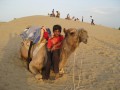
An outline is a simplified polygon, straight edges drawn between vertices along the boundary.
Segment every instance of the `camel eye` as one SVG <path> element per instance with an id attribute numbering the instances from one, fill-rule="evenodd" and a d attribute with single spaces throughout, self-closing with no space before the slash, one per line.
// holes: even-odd
<path id="1" fill-rule="evenodd" d="M 71 32 L 70 35 L 75 35 L 75 33 L 73 32 Z"/>

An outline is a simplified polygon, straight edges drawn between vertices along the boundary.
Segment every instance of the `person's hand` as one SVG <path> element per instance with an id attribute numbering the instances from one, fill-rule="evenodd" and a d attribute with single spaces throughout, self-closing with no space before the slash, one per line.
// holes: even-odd
<path id="1" fill-rule="evenodd" d="M 52 50 L 48 48 L 48 51 L 50 51 Z"/>
<path id="2" fill-rule="evenodd" d="M 40 28 L 46 31 L 46 27 L 44 26 L 43 26 Z"/>
<path id="3" fill-rule="evenodd" d="M 53 36 L 49 36 L 49 39 L 53 38 L 55 36 L 51 35 Z"/>
<path id="4" fill-rule="evenodd" d="M 56 49 L 56 45 L 54 45 L 51 50 L 52 51 L 54 51 Z"/>

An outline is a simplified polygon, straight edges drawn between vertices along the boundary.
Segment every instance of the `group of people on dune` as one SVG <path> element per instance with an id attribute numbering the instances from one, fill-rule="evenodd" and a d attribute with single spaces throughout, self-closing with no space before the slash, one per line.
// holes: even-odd
<path id="1" fill-rule="evenodd" d="M 56 15 L 54 10 L 55 9 L 53 9 L 51 14 L 48 13 L 49 16 L 51 17 L 55 17 L 60 18 L 60 12 L 58 11 L 56 11 Z"/>
<path id="2" fill-rule="evenodd" d="M 54 9 L 53 9 L 51 14 L 48 13 L 49 16 L 51 17 L 55 17 L 60 18 L 60 12 L 58 11 L 55 12 L 58 14 L 55 15 Z M 79 18 L 75 18 L 74 16 L 72 17 L 71 18 L 69 13 L 68 13 L 65 19 L 70 20 L 79 21 Z M 91 25 L 95 25 L 94 22 L 93 16 L 90 16 L 91 20 Z M 84 19 L 84 18 L 83 15 L 81 20 L 83 23 Z"/>

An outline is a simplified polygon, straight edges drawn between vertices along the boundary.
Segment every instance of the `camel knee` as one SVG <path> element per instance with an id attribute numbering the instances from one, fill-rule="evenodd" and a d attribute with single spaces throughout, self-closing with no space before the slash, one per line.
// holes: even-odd
<path id="1" fill-rule="evenodd" d="M 37 69 L 38 68 L 35 68 L 30 62 L 29 67 L 29 69 L 31 73 L 35 74 L 35 75 L 39 73 Z"/>
<path id="2" fill-rule="evenodd" d="M 65 63 L 66 62 L 60 62 L 59 67 L 60 70 L 64 67 Z"/>

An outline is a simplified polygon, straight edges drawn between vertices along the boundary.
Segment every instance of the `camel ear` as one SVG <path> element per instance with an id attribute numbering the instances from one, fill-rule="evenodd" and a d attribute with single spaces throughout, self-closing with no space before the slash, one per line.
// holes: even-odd
<path id="1" fill-rule="evenodd" d="M 84 29 L 82 27 L 80 31 L 82 34 L 84 31 Z"/>
<path id="2" fill-rule="evenodd" d="M 79 35 L 80 36 L 84 33 L 84 29 L 82 28 L 80 29 L 78 29 Z"/>
<path id="3" fill-rule="evenodd" d="M 67 31 L 66 27 L 65 29 L 64 27 L 63 32 L 66 33 Z"/>
<path id="4" fill-rule="evenodd" d="M 21 46 L 25 45 L 23 44 L 25 43 L 21 42 Z"/>
<path id="5" fill-rule="evenodd" d="M 73 27 L 70 31 L 71 34 L 74 34 L 77 30 L 74 28 Z"/>

